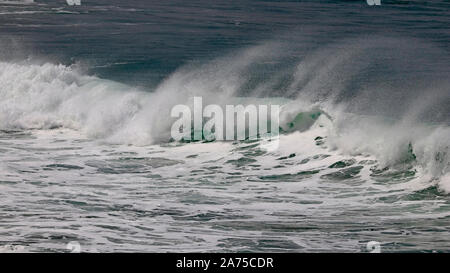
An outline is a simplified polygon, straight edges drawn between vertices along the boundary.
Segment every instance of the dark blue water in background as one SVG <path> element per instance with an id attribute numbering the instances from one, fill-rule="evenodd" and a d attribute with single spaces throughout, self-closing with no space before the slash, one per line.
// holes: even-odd
<path id="1" fill-rule="evenodd" d="M 209 60 L 237 49 L 253 45 L 265 40 L 286 41 L 300 46 L 290 56 L 302 56 L 307 50 L 319 47 L 336 40 L 377 35 L 417 38 L 448 52 L 450 48 L 450 1 L 382 1 L 381 6 L 369 6 L 365 0 L 347 1 L 232 1 L 226 0 L 206 1 L 202 0 L 184 1 L 153 1 L 83 0 L 81 6 L 69 7 L 64 0 L 37 0 L 30 4 L 5 3 L 0 0 L 0 50 L 2 59 L 23 59 L 29 57 L 66 64 L 83 63 L 90 72 L 99 76 L 139 86 L 154 86 L 179 67 L 189 63 Z"/>

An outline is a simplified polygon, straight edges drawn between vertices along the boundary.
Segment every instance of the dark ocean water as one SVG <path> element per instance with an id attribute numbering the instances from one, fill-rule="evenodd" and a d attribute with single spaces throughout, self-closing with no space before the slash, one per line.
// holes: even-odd
<path id="1" fill-rule="evenodd" d="M 383 251 L 401 252 L 405 251 L 450 252 L 450 30 L 450 1 L 381 1 L 381 6 L 370 6 L 364 1 L 224 1 L 154 1 L 82 0 L 81 6 L 68 6 L 64 0 L 0 1 L 0 219 L 0 251 L 65 251 L 69 242 L 80 243 L 82 251 L 283 251 L 354 252 L 367 251 L 366 242 L 378 241 Z M 195 143 L 169 143 L 170 109 L 176 103 L 187 103 L 192 96 L 202 96 L 205 102 L 222 103 L 238 98 L 256 104 L 262 98 L 285 103 L 280 126 L 292 124 L 295 129 L 281 136 L 279 150 L 263 150 L 262 141 Z M 312 113 L 326 113 L 318 118 L 301 119 Z"/>
<path id="2" fill-rule="evenodd" d="M 154 86 L 181 66 L 193 62 L 206 61 L 244 47 L 254 45 L 266 40 L 286 41 L 290 43 L 300 43 L 295 53 L 297 57 L 333 41 L 340 41 L 351 38 L 367 39 L 374 36 L 418 38 L 448 52 L 450 45 L 449 19 L 450 11 L 450 1 L 383 1 L 382 6 L 368 6 L 365 0 L 345 1 L 197 1 L 152 1 L 84 0 L 81 6 L 70 7 L 62 0 L 35 1 L 33 5 L 1 4 L 0 33 L 2 40 L 2 53 L 4 57 L 28 56 L 70 64 L 76 62 L 86 63 L 90 71 L 103 78 L 112 79 L 134 85 Z"/>

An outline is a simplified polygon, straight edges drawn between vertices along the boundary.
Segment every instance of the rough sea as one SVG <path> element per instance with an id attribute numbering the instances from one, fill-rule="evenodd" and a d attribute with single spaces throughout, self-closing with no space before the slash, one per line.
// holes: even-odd
<path id="1" fill-rule="evenodd" d="M 65 0 L 28 0 L 24 1 L 0 1 L 0 252 L 68 252 L 75 243 L 84 252 L 368 252 L 367 243 L 373 241 L 382 252 L 450 252 L 450 1 L 381 1 L 381 5 L 369 6 L 365 0 L 344 1 L 174 0 L 156 1 L 82 0 L 80 6 L 69 6 Z M 270 150 L 263 148 L 264 138 L 235 141 L 173 141 L 171 109 L 175 104 L 189 104 L 193 97 L 202 97 L 204 104 L 223 105 L 237 101 L 247 104 L 281 103 L 279 148 Z"/>

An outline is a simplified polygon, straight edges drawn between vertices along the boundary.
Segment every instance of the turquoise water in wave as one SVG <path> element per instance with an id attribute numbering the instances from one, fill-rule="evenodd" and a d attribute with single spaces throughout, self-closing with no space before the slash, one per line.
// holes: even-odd
<path id="1" fill-rule="evenodd" d="M 381 6 L 370 6 L 364 1 L 96 1 L 82 0 L 82 6 L 70 7 L 63 0 L 0 1 L 0 219 L 0 252 L 68 252 L 67 243 L 78 242 L 83 252 L 261 252 L 368 252 L 367 242 L 378 241 L 382 252 L 450 252 L 450 92 L 450 4 L 446 1 L 382 1 Z M 193 96 L 201 96 L 205 104 L 280 102 L 284 105 L 280 117 L 282 132 L 277 150 L 265 150 L 266 139 L 239 141 L 177 143 L 170 141 L 170 110 L 174 104 L 187 104 Z"/>

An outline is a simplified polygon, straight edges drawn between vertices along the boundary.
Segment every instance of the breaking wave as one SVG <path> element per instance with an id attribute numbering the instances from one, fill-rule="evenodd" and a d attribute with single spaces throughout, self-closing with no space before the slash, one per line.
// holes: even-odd
<path id="1" fill-rule="evenodd" d="M 328 150 L 350 155 L 368 155 L 376 157 L 382 168 L 417 166 L 424 170 L 422 179 L 437 182 L 444 191 L 450 192 L 450 170 L 449 151 L 450 144 L 449 85 L 445 61 L 448 57 L 446 52 L 429 47 L 399 39 L 387 38 L 345 42 L 324 47 L 294 58 L 290 57 L 295 51 L 295 46 L 276 43 L 267 43 L 237 52 L 201 65 L 191 64 L 180 68 L 153 90 L 144 90 L 82 73 L 76 65 L 67 66 L 48 63 L 16 62 L 0 62 L 0 130 L 19 130 L 68 128 L 80 131 L 88 137 L 119 143 L 145 145 L 169 141 L 171 123 L 170 110 L 175 104 L 186 103 L 194 96 L 201 96 L 205 104 L 225 104 L 242 97 L 245 104 L 258 104 L 262 98 L 272 98 L 272 103 L 281 103 L 279 98 L 283 98 L 280 126 L 284 134 L 288 135 L 293 132 L 307 132 L 319 119 L 326 135 L 314 136 L 323 140 Z M 434 63 L 429 67 L 422 64 Z"/>

